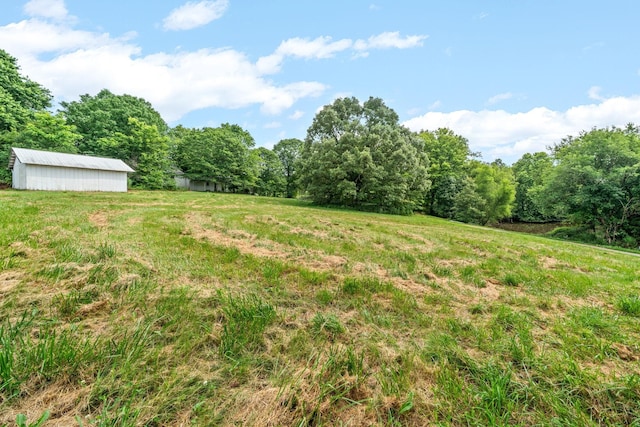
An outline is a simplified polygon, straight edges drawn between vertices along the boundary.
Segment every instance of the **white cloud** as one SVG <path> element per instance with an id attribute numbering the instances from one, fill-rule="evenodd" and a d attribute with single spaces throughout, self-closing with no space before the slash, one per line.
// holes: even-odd
<path id="1" fill-rule="evenodd" d="M 82 93 L 94 94 L 106 87 L 115 93 L 125 93 L 145 98 L 169 121 L 175 121 L 191 111 L 212 107 L 237 108 L 259 105 L 264 114 L 278 114 L 292 106 L 302 98 L 320 96 L 327 88 L 320 82 L 299 81 L 279 85 L 265 78 L 257 66 L 242 53 L 231 49 L 212 50 L 206 49 L 190 52 L 162 53 L 145 55 L 129 33 L 122 37 L 113 37 L 109 34 L 75 30 L 72 26 L 63 23 L 53 24 L 34 18 L 0 27 L 0 46 L 17 58 L 24 74 L 50 89 L 58 101 L 75 100 Z"/>
<path id="2" fill-rule="evenodd" d="M 293 38 L 283 41 L 273 54 L 260 58 L 256 64 L 261 73 L 270 74 L 279 72 L 286 57 L 292 57 L 306 59 L 324 59 L 333 57 L 338 53 L 349 50 L 357 51 L 356 57 L 367 57 L 369 50 L 394 48 L 403 49 L 422 46 L 427 36 L 419 35 L 402 37 L 398 32 L 387 32 L 372 36 L 365 40 L 360 39 L 355 41 L 348 39 L 342 39 L 335 41 L 329 36 L 321 36 L 314 39 L 302 38 Z"/>
<path id="3" fill-rule="evenodd" d="M 430 104 L 428 108 L 430 112 L 431 111 L 435 110 L 441 106 L 441 104 L 442 104 L 440 100 L 437 100 Z"/>
<path id="4" fill-rule="evenodd" d="M 486 12 L 482 12 L 472 18 L 475 20 L 482 20 L 488 17 L 489 15 L 490 14 Z"/>
<path id="5" fill-rule="evenodd" d="M 228 0 L 215 0 L 211 1 L 188 2 L 172 11 L 163 21 L 163 28 L 166 30 L 178 31 L 183 30 L 188 30 L 203 26 L 223 16 L 228 7 Z"/>
<path id="6" fill-rule="evenodd" d="M 289 39 L 285 41 L 277 48 L 276 53 L 283 56 L 290 56 L 308 59 L 312 58 L 319 59 L 329 58 L 333 57 L 335 53 L 346 50 L 352 46 L 352 41 L 348 39 L 342 39 L 332 43 L 332 37 L 324 36 L 312 40 L 297 38 Z"/>
<path id="7" fill-rule="evenodd" d="M 598 86 L 592 86 L 588 91 L 588 97 L 591 99 L 601 101 L 605 99 L 605 98 L 600 95 L 602 88 Z"/>
<path id="8" fill-rule="evenodd" d="M 337 53 L 349 49 L 353 43 L 351 39 L 342 39 L 334 42 L 331 37 L 325 36 L 321 36 L 312 40 L 307 38 L 294 38 L 288 39 L 282 42 L 273 54 L 259 58 L 257 64 L 258 68 L 262 73 L 271 74 L 279 72 L 281 68 L 282 64 L 286 56 L 308 59 L 324 59 L 333 57 Z"/>
<path id="9" fill-rule="evenodd" d="M 504 101 L 510 99 L 514 96 L 511 92 L 507 92 L 505 93 L 501 93 L 494 96 L 488 99 L 487 102 L 488 105 L 493 105 L 502 101 Z"/>
<path id="10" fill-rule="evenodd" d="M 361 51 L 366 51 L 374 49 L 386 49 L 391 48 L 404 49 L 423 46 L 423 41 L 429 36 L 423 35 L 414 35 L 402 37 L 399 32 L 385 32 L 378 35 L 372 36 L 365 40 L 359 39 L 354 44 L 354 49 Z"/>
<path id="11" fill-rule="evenodd" d="M 64 0 L 30 0 L 24 5 L 23 10 L 26 14 L 32 17 L 41 17 L 60 21 L 68 18 L 68 12 L 64 2 Z"/>
<path id="12" fill-rule="evenodd" d="M 92 49 L 121 43 L 121 39 L 113 39 L 107 34 L 94 33 L 72 29 L 66 25 L 49 23 L 36 19 L 32 19 L 9 24 L 0 28 L 0 45 L 14 55 L 21 58 L 27 56 L 35 56 L 42 53 L 56 53 L 81 49 Z"/>
<path id="13" fill-rule="evenodd" d="M 569 135 L 576 135 L 580 132 L 594 127 L 623 126 L 630 122 L 640 123 L 640 95 L 636 96 L 608 98 L 598 103 L 572 107 L 565 111 L 554 111 L 544 107 L 535 108 L 526 112 L 512 113 L 501 110 L 491 110 L 475 111 L 461 110 L 448 113 L 430 112 L 406 121 L 404 125 L 415 131 L 426 130 L 434 130 L 441 127 L 448 127 L 458 134 L 468 138 L 472 151 L 481 151 L 486 161 L 500 157 L 509 162 L 517 160 L 523 153 L 530 152 L 543 151 L 549 146 Z"/>
<path id="14" fill-rule="evenodd" d="M 304 116 L 305 114 L 304 112 L 300 110 L 296 110 L 295 112 L 291 114 L 288 118 L 292 120 L 298 120 Z"/>

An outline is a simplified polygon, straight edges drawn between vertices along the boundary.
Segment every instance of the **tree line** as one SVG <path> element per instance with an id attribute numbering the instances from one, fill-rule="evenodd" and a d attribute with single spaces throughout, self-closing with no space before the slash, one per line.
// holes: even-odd
<path id="1" fill-rule="evenodd" d="M 155 189 L 174 189 L 177 173 L 194 181 L 210 181 L 226 191 L 277 197 L 295 197 L 302 195 L 321 205 L 340 206 L 369 211 L 403 214 L 419 212 L 459 221 L 484 225 L 506 220 L 529 222 L 565 221 L 573 227 L 560 230 L 569 237 L 637 248 L 640 238 L 640 129 L 634 125 L 589 130 L 553 143 L 547 152 L 527 153 L 510 167 L 501 161 L 483 162 L 479 154 L 470 150 L 468 140 L 449 129 L 413 132 L 400 124 L 398 115 L 378 97 L 361 102 L 355 98 L 341 98 L 324 107 L 315 115 L 304 140 L 284 138 L 271 149 L 257 146 L 250 133 L 238 125 L 226 123 L 218 127 L 188 128 L 179 125 L 171 129 L 149 102 L 129 95 L 116 95 L 105 89 L 94 95 L 83 94 L 77 101 L 61 103 L 57 112 L 51 112 L 52 97 L 49 90 L 21 74 L 15 58 L 0 49 L 0 163 L 7 165 L 11 146 L 110 157 L 123 160 L 136 171 L 130 178 L 132 188 Z M 0 183 L 10 184 L 10 171 L 0 168 Z"/>

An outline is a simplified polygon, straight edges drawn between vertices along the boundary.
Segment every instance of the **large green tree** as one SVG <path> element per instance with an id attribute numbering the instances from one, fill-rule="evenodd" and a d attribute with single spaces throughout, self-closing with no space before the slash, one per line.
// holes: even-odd
<path id="1" fill-rule="evenodd" d="M 370 98 L 362 104 L 355 97 L 338 99 L 318 112 L 308 130 L 301 162 L 301 183 L 315 203 L 327 205 L 338 205 L 367 210 L 407 214 L 421 207 L 429 184 L 427 173 L 428 162 L 422 139 L 399 124 L 398 115 L 379 98 Z"/>
<path id="2" fill-rule="evenodd" d="M 250 152 L 255 143 L 250 134 L 237 125 L 224 124 L 218 128 L 191 129 L 179 127 L 170 132 L 173 140 L 173 158 L 177 167 L 191 180 L 215 182 L 223 186 L 226 190 L 236 192 L 251 192 L 256 182 L 258 171 L 257 157 Z"/>
<path id="3" fill-rule="evenodd" d="M 131 177 L 131 183 L 133 187 L 149 189 L 170 189 L 176 187 L 169 157 L 169 139 L 167 135 L 161 134 L 156 126 L 147 124 L 140 120 L 132 117 L 128 121 L 126 132 L 118 132 L 107 137 L 100 138 L 96 143 L 96 147 L 100 147 L 100 154 L 110 157 L 124 159 L 135 171 Z"/>
<path id="4" fill-rule="evenodd" d="M 259 195 L 275 197 L 281 197 L 286 194 L 287 184 L 283 166 L 277 154 L 273 151 L 264 147 L 260 147 L 253 150 L 253 155 L 256 156 L 258 174 L 254 192 Z"/>
<path id="5" fill-rule="evenodd" d="M 454 201 L 458 193 L 467 185 L 468 167 L 469 161 L 479 155 L 470 150 L 467 139 L 446 128 L 441 128 L 435 131 L 423 131 L 418 135 L 423 139 L 429 160 L 428 174 L 432 184 L 426 195 L 425 210 L 427 214 L 452 219 L 454 211 Z"/>
<path id="6" fill-rule="evenodd" d="M 10 55 L 4 50 L 0 49 L 0 132 L 21 130 L 19 129 L 32 118 L 32 114 L 37 111 L 42 111 L 51 106 L 52 97 L 48 89 L 20 74 L 20 69 L 15 58 Z"/>
<path id="7" fill-rule="evenodd" d="M 589 226 L 609 243 L 614 243 L 628 238 L 638 241 L 640 236 L 634 226 L 640 214 L 640 133 L 637 127 L 630 125 L 624 129 L 616 128 L 595 129 L 582 133 L 577 137 L 569 137 L 552 147 L 552 155 L 556 163 L 544 188 L 543 197 L 548 214 L 567 218 L 575 223 Z"/>
<path id="8" fill-rule="evenodd" d="M 515 198 L 515 182 L 511 169 L 499 161 L 490 164 L 472 160 L 470 167 L 469 176 L 465 181 L 461 191 L 457 193 L 454 202 L 454 218 L 459 221 L 475 223 L 483 225 L 494 223 L 510 216 Z"/>
<path id="9" fill-rule="evenodd" d="M 513 212 L 513 217 L 517 220 L 527 222 L 543 222 L 553 219 L 544 213 L 540 201 L 540 194 L 546 178 L 551 172 L 553 168 L 553 160 L 546 152 L 538 152 L 536 153 L 525 153 L 518 161 L 513 164 L 512 168 L 517 185 L 516 189 L 515 204 Z"/>
<path id="10" fill-rule="evenodd" d="M 102 156 L 109 156 L 114 154 L 110 151 L 113 147 L 106 147 L 99 142 L 103 138 L 110 138 L 117 134 L 131 135 L 132 128 L 129 119 L 133 118 L 148 125 L 155 126 L 160 134 L 166 134 L 169 128 L 160 115 L 149 102 L 144 99 L 125 94 L 121 95 L 112 94 L 108 89 L 104 89 L 94 96 L 86 94 L 81 96 L 79 101 L 61 102 L 61 111 L 68 123 L 74 125 L 82 136 L 78 148 L 80 153 Z M 118 157 L 126 162 L 126 158 Z"/>
<path id="11" fill-rule="evenodd" d="M 304 144 L 302 140 L 292 138 L 294 139 L 285 139 L 280 141 L 274 146 L 273 150 L 280 160 L 282 165 L 286 182 L 286 197 L 291 198 L 295 197 L 299 189 L 298 179 L 299 171 L 299 165 L 301 153 Z"/>

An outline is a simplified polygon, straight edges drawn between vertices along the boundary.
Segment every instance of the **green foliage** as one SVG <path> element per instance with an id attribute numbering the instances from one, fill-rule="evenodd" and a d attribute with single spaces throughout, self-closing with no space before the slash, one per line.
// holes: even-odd
<path id="1" fill-rule="evenodd" d="M 16 147 L 58 152 L 71 153 L 77 153 L 76 144 L 82 137 L 76 131 L 74 126 L 66 124 L 64 118 L 59 115 L 53 115 L 48 112 L 41 111 L 32 113 L 28 119 L 19 130 L 8 132 L 0 133 L 0 164 L 7 166 L 11 147 Z M 3 167 L 0 170 L 0 182 L 10 182 L 10 171 Z"/>
<path id="2" fill-rule="evenodd" d="M 378 98 L 371 98 L 362 104 L 355 98 L 342 98 L 326 106 L 317 114 L 308 130 L 301 163 L 301 183 L 315 203 L 323 205 L 340 205 L 358 209 L 393 213 L 408 214 L 421 207 L 429 182 L 427 178 L 427 158 L 424 153 L 422 140 L 400 125 L 397 114 Z"/>
<path id="3" fill-rule="evenodd" d="M 478 192 L 477 192 L 475 183 L 472 178 L 468 177 L 462 182 L 460 190 L 455 194 L 453 208 L 453 216 L 456 220 L 467 223 L 484 224 L 485 213 L 487 209 L 486 202 Z"/>
<path id="4" fill-rule="evenodd" d="M 484 225 L 496 222 L 510 216 L 512 207 L 515 197 L 515 184 L 511 170 L 499 162 L 490 164 L 474 161 L 471 166 L 470 177 L 466 180 L 462 189 L 456 196 L 454 200 L 454 219 L 464 222 L 470 222 Z"/>
<path id="5" fill-rule="evenodd" d="M 295 139 L 283 139 L 273 146 L 273 151 L 278 157 L 282 165 L 286 182 L 286 197 L 291 198 L 295 197 L 297 195 L 299 188 L 298 178 L 299 172 L 301 151 L 302 151 L 304 142 L 301 140 L 293 138 Z"/>
<path id="6" fill-rule="evenodd" d="M 129 118 L 129 135 L 117 134 L 113 137 L 100 140 L 111 145 L 116 150 L 121 152 L 135 172 L 131 177 L 131 182 L 134 187 L 149 189 L 172 189 L 175 184 L 169 158 L 169 140 L 167 136 L 161 135 L 157 127 L 145 123 L 137 118 Z"/>
<path id="7" fill-rule="evenodd" d="M 5 51 L 0 48 L 0 132 L 13 131 L 19 130 L 30 118 L 32 113 L 38 111 L 42 111 L 51 106 L 51 101 L 52 97 L 49 91 L 37 83 L 21 75 L 17 60 Z"/>
<path id="8" fill-rule="evenodd" d="M 72 128 L 65 127 L 63 122 L 43 111 L 50 106 L 52 97 L 49 91 L 37 83 L 21 75 L 17 60 L 0 48 L 0 183 L 11 183 L 10 172 L 6 169 L 10 152 L 12 146 L 37 149 L 53 149 L 54 151 L 73 152 L 65 148 L 73 132 Z"/>
<path id="9" fill-rule="evenodd" d="M 532 154 L 526 153 L 513 165 L 512 169 L 517 183 L 513 216 L 516 220 L 527 222 L 543 222 L 552 219 L 543 213 L 543 209 L 540 205 L 540 194 L 546 178 L 550 173 L 553 167 L 553 162 L 551 157 L 547 153 L 541 152 Z"/>
<path id="10" fill-rule="evenodd" d="M 418 135 L 424 140 L 424 147 L 429 159 L 428 173 L 432 184 L 426 195 L 425 208 L 425 213 L 445 218 L 452 218 L 454 214 L 453 208 L 456 195 L 464 187 L 466 178 L 468 174 L 468 161 L 479 155 L 470 151 L 467 139 L 446 128 L 441 128 L 433 132 L 423 131 Z"/>
<path id="11" fill-rule="evenodd" d="M 277 197 L 285 195 L 287 190 L 287 182 L 284 173 L 282 164 L 276 153 L 264 147 L 260 147 L 253 150 L 253 154 L 257 157 L 258 171 L 258 175 L 255 188 L 255 193 L 259 195 Z"/>
<path id="12" fill-rule="evenodd" d="M 69 124 L 76 126 L 78 132 L 83 136 L 78 146 L 79 153 L 85 154 L 118 158 L 127 161 L 132 153 L 125 147 L 121 148 L 117 145 L 99 141 L 104 138 L 112 138 L 118 134 L 131 136 L 131 126 L 130 119 L 134 118 L 143 123 L 150 126 L 155 126 L 160 134 L 165 134 L 168 128 L 161 116 L 146 100 L 128 95 L 116 95 L 105 88 L 93 97 L 88 94 L 81 95 L 79 101 L 61 102 L 61 111 Z"/>
<path id="13" fill-rule="evenodd" d="M 250 134 L 236 125 L 224 124 L 218 128 L 190 129 L 179 127 L 170 131 L 173 142 L 172 155 L 174 161 L 186 177 L 194 181 L 205 181 L 218 184 L 226 191 L 239 192 L 249 192 L 255 185 L 258 173 L 258 156 L 252 155 L 251 150 L 255 143 Z"/>
<path id="14" fill-rule="evenodd" d="M 630 124 L 625 129 L 613 128 L 596 129 L 582 133 L 576 138 L 568 137 L 553 147 L 553 157 L 557 165 L 550 174 L 544 187 L 543 200 L 546 212 L 551 215 L 569 219 L 574 223 L 590 227 L 610 244 L 623 240 L 628 235 L 635 239 L 639 237 L 638 230 L 630 225 L 640 216 L 640 130 Z"/>

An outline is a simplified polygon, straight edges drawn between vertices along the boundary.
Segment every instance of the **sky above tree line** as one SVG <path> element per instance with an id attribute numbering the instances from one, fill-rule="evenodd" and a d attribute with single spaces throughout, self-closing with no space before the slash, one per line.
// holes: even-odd
<path id="1" fill-rule="evenodd" d="M 354 96 L 363 101 L 370 96 L 380 97 L 399 114 L 402 122 L 414 131 L 448 127 L 467 138 L 472 151 L 481 152 L 485 161 L 501 158 L 510 164 L 524 153 L 540 151 L 564 137 L 597 127 L 640 123 L 640 56 L 638 52 L 640 3 L 635 0 L 525 0 L 517 2 L 470 0 L 444 2 L 409 0 L 244 1 L 122 0 L 98 1 L 76 0 L 4 0 L 0 17 L 0 47 L 18 59 L 22 73 L 51 90 L 56 102 L 77 100 L 82 93 L 94 95 L 104 87 L 119 95 L 125 93 L 147 99 L 172 126 L 179 124 L 189 127 L 217 126 L 226 122 L 238 124 L 252 133 L 258 145 L 270 148 L 283 138 L 303 138 L 318 109 L 339 97 Z"/>

